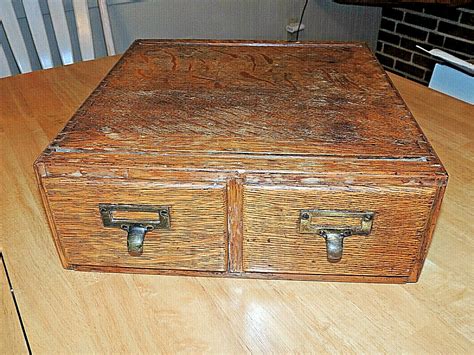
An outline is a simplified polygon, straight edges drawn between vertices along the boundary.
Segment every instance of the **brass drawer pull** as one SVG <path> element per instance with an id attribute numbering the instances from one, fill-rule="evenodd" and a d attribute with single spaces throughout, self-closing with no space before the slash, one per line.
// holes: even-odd
<path id="1" fill-rule="evenodd" d="M 341 261 L 343 251 L 343 244 L 344 238 L 354 235 L 369 235 L 371 231 L 375 213 L 367 211 L 365 212 L 341 211 L 337 210 L 312 210 L 306 209 L 300 211 L 300 233 L 307 234 L 317 234 L 324 238 L 326 242 L 327 260 L 333 263 Z"/>
<path id="2" fill-rule="evenodd" d="M 140 256 L 143 252 L 144 239 L 147 232 L 157 229 L 170 229 L 170 215 L 168 206 L 161 206 L 161 207 L 141 205 L 113 204 L 99 204 L 99 209 L 104 227 L 112 227 L 121 229 L 127 231 L 127 245 L 128 253 L 132 256 Z"/>

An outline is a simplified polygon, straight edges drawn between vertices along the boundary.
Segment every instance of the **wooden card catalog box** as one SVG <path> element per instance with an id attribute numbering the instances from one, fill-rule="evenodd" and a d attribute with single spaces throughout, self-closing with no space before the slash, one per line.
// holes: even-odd
<path id="1" fill-rule="evenodd" d="M 64 267 L 76 270 L 260 278 L 401 283 L 417 281 L 427 254 L 447 180 L 444 168 L 403 101 L 367 47 L 357 43 L 308 43 L 173 40 L 139 40 L 134 43 L 38 159 L 35 167 L 57 250 Z"/>

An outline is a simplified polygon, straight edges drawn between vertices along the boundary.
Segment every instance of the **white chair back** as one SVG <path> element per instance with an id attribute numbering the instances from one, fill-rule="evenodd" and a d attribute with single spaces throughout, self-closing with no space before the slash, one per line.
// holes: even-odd
<path id="1" fill-rule="evenodd" d="M 31 61 L 27 49 L 11 0 L 0 0 L 0 21 L 4 28 L 12 54 L 20 72 L 25 73 L 32 71 Z M 31 35 L 39 60 L 42 70 L 53 67 L 52 51 L 48 39 L 46 28 L 40 7 L 39 0 L 23 0 L 23 6 Z M 63 0 L 46 0 L 49 10 L 62 64 L 66 65 L 74 62 L 71 38 L 66 18 Z M 73 8 L 82 60 L 90 60 L 95 58 L 95 54 L 88 5 L 87 0 L 72 0 Z M 108 55 L 114 55 L 115 51 L 108 12 L 106 0 L 97 0 L 102 24 L 102 29 Z M 4 48 L 0 45 L 0 78 L 11 75 Z"/>

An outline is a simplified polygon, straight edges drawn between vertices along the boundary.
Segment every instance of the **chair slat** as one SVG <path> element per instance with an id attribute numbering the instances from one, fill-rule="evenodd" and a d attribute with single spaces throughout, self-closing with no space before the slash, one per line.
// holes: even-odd
<path id="1" fill-rule="evenodd" d="M 76 22 L 80 48 L 81 54 L 83 60 L 91 60 L 95 58 L 94 52 L 93 41 L 88 7 L 87 0 L 73 0 L 73 5 Z"/>
<path id="2" fill-rule="evenodd" d="M 32 72 L 31 62 L 23 35 L 11 0 L 0 0 L 0 22 L 4 27 L 11 51 L 21 73 Z M 52 48 L 51 37 L 47 30 L 38 0 L 22 0 L 29 28 L 42 69 L 54 67 Z M 47 0 L 48 7 L 61 60 L 64 65 L 74 63 L 72 40 L 64 7 L 63 0 Z M 83 60 L 91 60 L 95 58 L 94 46 L 88 4 L 88 0 L 72 0 L 81 56 Z M 107 0 L 97 0 L 100 14 L 105 42 L 108 55 L 115 55 L 115 51 L 108 9 Z M 11 75 L 11 70 L 6 59 L 5 48 L 1 48 L 0 57 L 0 76 L 6 76 Z"/>
<path id="3" fill-rule="evenodd" d="M 45 69 L 52 68 L 53 66 L 51 51 L 48 40 L 45 27 L 42 13 L 39 4 L 38 0 L 23 0 L 23 5 L 26 15 L 31 33 L 42 68 Z"/>
<path id="4" fill-rule="evenodd" d="M 21 73 L 31 72 L 32 70 L 30 59 L 21 32 L 16 15 L 13 8 L 12 2 L 9 0 L 0 0 L 0 20 L 2 23 L 16 62 Z"/>
<path id="5" fill-rule="evenodd" d="M 0 78 L 9 76 L 12 74 L 9 66 L 8 63 L 3 46 L 0 45 Z"/>
<path id="6" fill-rule="evenodd" d="M 98 0 L 99 9 L 101 18 L 103 31 L 108 55 L 115 55 L 114 41 L 113 40 L 110 22 L 106 0 Z"/>
<path id="7" fill-rule="evenodd" d="M 62 0 L 48 0 L 48 5 L 58 46 L 58 47 L 63 65 L 71 64 L 74 62 L 70 32 L 67 24 L 63 2 Z"/>

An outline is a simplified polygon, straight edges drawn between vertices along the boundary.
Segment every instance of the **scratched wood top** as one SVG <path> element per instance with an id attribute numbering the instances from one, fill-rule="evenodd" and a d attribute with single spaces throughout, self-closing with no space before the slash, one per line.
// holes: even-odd
<path id="1" fill-rule="evenodd" d="M 157 154 L 184 153 L 199 155 L 234 154 L 331 156 L 417 158 L 436 160 L 424 136 L 400 96 L 365 45 L 350 43 L 317 43 L 291 44 L 280 42 L 218 42 L 141 40 L 134 43 L 65 128 L 52 146 L 60 152 L 97 151 Z"/>

